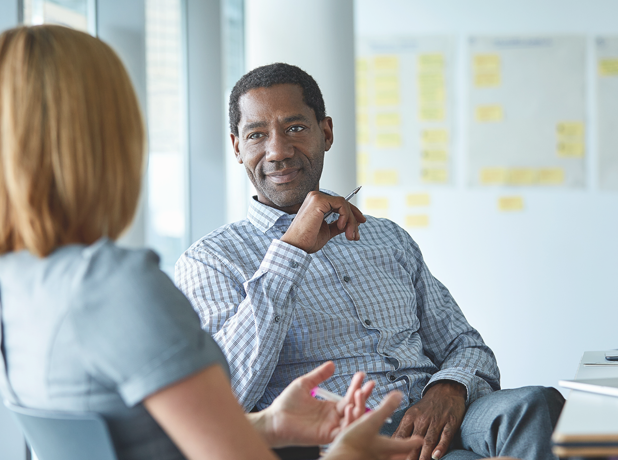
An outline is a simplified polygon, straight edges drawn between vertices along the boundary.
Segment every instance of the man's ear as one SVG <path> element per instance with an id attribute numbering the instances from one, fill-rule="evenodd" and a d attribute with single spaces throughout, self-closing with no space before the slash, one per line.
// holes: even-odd
<path id="1" fill-rule="evenodd" d="M 230 133 L 230 137 L 236 159 L 239 164 L 243 164 L 243 163 L 239 149 L 239 137 L 236 136 L 232 133 Z"/>
<path id="2" fill-rule="evenodd" d="M 333 126 L 332 117 L 325 117 L 320 123 L 322 130 L 324 134 L 325 142 L 325 151 L 328 151 L 331 147 L 334 141 Z"/>

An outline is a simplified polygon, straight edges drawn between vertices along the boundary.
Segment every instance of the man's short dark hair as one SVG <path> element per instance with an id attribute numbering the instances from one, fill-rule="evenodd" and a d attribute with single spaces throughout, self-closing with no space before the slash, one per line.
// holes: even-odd
<path id="1" fill-rule="evenodd" d="M 280 84 L 294 84 L 300 86 L 303 94 L 303 101 L 314 111 L 317 121 L 320 122 L 326 117 L 325 106 L 322 94 L 315 80 L 306 72 L 296 66 L 284 63 L 275 63 L 256 68 L 244 75 L 235 85 L 230 95 L 229 104 L 229 119 L 231 132 L 238 137 L 239 132 L 238 127 L 241 116 L 239 101 L 241 97 L 252 89 L 261 88 L 266 88 Z"/>

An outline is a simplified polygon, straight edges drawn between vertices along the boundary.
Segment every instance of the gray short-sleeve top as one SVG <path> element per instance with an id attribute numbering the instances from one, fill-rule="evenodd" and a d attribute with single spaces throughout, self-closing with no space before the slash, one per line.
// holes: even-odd
<path id="1" fill-rule="evenodd" d="M 182 459 L 181 453 L 145 409 L 141 401 L 156 391 L 216 363 L 229 372 L 224 356 L 212 338 L 201 329 L 198 317 L 185 297 L 159 268 L 159 257 L 150 250 L 122 249 L 106 238 L 90 246 L 72 245 L 61 247 L 46 258 L 38 258 L 25 251 L 10 253 L 0 256 L 0 300 L 4 330 L 4 346 L 10 384 L 21 405 L 42 409 L 98 412 L 106 419 L 120 459 Z"/>

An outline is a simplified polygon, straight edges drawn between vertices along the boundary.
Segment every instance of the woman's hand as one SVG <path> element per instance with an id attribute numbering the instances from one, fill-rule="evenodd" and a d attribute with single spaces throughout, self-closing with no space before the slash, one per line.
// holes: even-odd
<path id="1" fill-rule="evenodd" d="M 402 396 L 401 392 L 391 392 L 382 402 L 377 409 L 365 415 L 344 430 L 330 447 L 324 460 L 403 460 L 415 449 L 419 449 L 423 444 L 423 438 L 416 436 L 404 439 L 390 438 L 378 434 L 387 417 L 391 415 L 401 402 Z"/>
<path id="2" fill-rule="evenodd" d="M 360 372 L 354 375 L 347 392 L 343 399 L 337 403 L 318 400 L 311 396 L 311 390 L 332 376 L 335 369 L 334 363 L 327 362 L 305 375 L 296 379 L 275 399 L 270 407 L 257 414 L 249 414 L 249 418 L 253 422 L 254 426 L 264 437 L 271 447 L 280 447 L 292 445 L 319 445 L 331 443 L 337 434 L 364 414 L 366 410 L 366 400 L 375 386 L 374 382 L 369 382 L 360 388 L 365 374 Z"/>

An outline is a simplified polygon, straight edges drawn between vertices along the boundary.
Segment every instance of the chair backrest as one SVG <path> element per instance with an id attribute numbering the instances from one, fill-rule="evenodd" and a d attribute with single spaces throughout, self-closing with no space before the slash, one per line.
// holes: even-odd
<path id="1" fill-rule="evenodd" d="M 117 460 L 112 441 L 105 420 L 99 415 L 95 413 L 73 413 L 50 411 L 26 408 L 4 401 L 5 406 L 10 410 L 21 428 L 27 441 L 39 460 Z"/>

